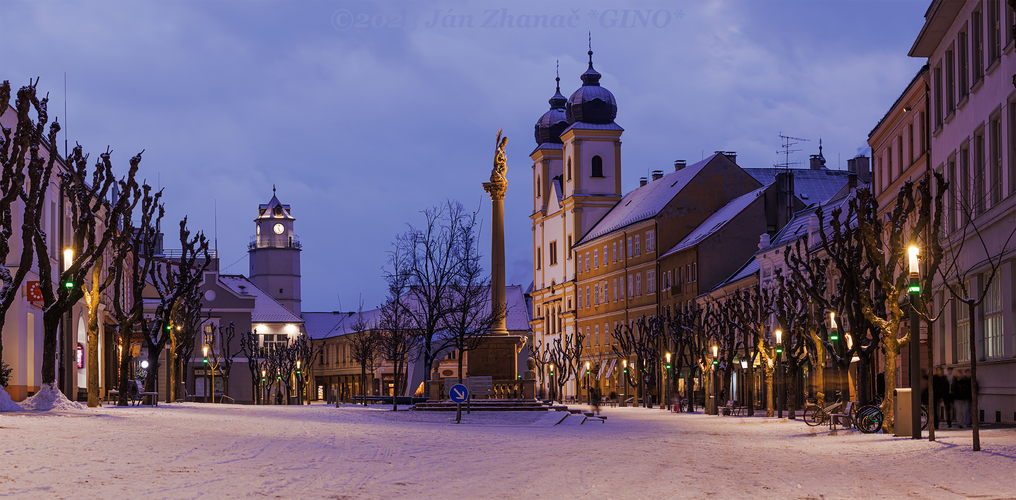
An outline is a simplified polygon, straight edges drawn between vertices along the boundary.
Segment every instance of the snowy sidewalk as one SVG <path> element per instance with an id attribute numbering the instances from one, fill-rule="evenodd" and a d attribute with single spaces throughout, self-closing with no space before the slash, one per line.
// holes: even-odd
<path id="1" fill-rule="evenodd" d="M 554 412 L 477 412 L 463 416 L 463 425 L 453 424 L 454 413 L 390 412 L 380 407 L 282 406 L 259 407 L 193 404 L 166 404 L 156 408 L 113 408 L 51 412 L 0 413 L 0 495 L 27 498 L 95 497 L 171 498 L 271 496 L 285 498 L 691 498 L 713 495 L 722 498 L 941 498 L 1016 496 L 1016 429 L 989 430 L 982 433 L 983 453 L 970 452 L 970 431 L 940 431 L 938 443 L 809 427 L 800 421 L 679 414 L 639 408 L 603 408 L 608 421 L 601 425 L 552 425 Z"/>

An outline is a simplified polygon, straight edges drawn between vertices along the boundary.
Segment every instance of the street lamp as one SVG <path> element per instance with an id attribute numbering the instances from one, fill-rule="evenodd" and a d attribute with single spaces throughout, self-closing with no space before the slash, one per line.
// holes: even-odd
<path id="1" fill-rule="evenodd" d="M 586 375 L 586 379 L 587 399 L 587 403 L 592 406 L 592 399 L 591 388 L 589 379 L 590 373 L 590 363 L 587 361 L 585 364 Z"/>
<path id="2" fill-rule="evenodd" d="M 718 366 L 718 347 L 715 343 L 712 347 L 713 358 L 710 375 L 711 381 L 710 381 L 713 404 L 711 410 L 714 415 L 718 415 L 718 407 L 719 401 L 717 400 L 718 396 L 718 380 L 716 376 L 716 370 Z"/>
<path id="3" fill-rule="evenodd" d="M 207 343 L 203 347 L 203 362 L 205 374 L 204 381 L 205 389 L 205 402 L 208 402 L 208 384 L 209 362 L 208 355 L 209 347 Z"/>
<path id="4" fill-rule="evenodd" d="M 667 398 L 666 405 L 666 409 L 671 409 L 670 399 L 671 395 L 671 353 L 667 351 L 665 355 L 666 361 L 666 394 Z"/>
<path id="5" fill-rule="evenodd" d="M 782 363 L 782 355 L 783 351 L 782 340 L 782 331 L 778 329 L 775 330 L 776 344 L 777 374 L 777 383 L 778 399 L 777 403 L 778 409 L 778 418 L 783 418 L 783 411 L 786 401 L 786 394 L 783 385 L 784 381 Z"/>
<path id="6" fill-rule="evenodd" d="M 298 402 L 300 406 L 303 404 L 302 397 L 303 396 L 302 391 L 302 379 L 300 367 L 300 360 L 296 360 L 296 381 Z"/>
<path id="7" fill-rule="evenodd" d="M 622 407 L 627 407 L 627 400 L 628 378 L 627 374 L 628 372 L 627 368 L 628 360 L 626 359 L 623 360 L 623 368 L 622 377 L 624 380 L 624 387 Z"/>
<path id="8" fill-rule="evenodd" d="M 919 262 L 918 258 L 919 250 L 917 246 L 912 244 L 908 249 L 909 259 L 909 272 L 910 318 L 910 368 L 912 439 L 921 439 L 921 429 L 920 418 L 921 414 L 920 387 L 920 329 L 917 305 L 921 290 L 919 279 Z"/>
<path id="9" fill-rule="evenodd" d="M 261 395 L 261 404 L 266 404 L 266 400 L 267 396 L 266 392 L 267 388 L 266 381 L 266 370 L 262 368 L 261 391 L 260 389 Z"/>
<path id="10" fill-rule="evenodd" d="M 556 400 L 556 390 L 557 388 L 554 382 L 554 365 L 552 362 L 549 366 L 550 372 L 549 371 L 550 376 L 551 392 L 550 397 L 552 401 Z"/>

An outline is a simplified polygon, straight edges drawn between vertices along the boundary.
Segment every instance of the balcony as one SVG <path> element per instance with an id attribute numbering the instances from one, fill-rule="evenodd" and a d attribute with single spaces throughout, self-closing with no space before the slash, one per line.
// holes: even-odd
<path id="1" fill-rule="evenodd" d="M 298 237 L 294 235 L 293 237 L 269 235 L 253 236 L 248 245 L 248 250 L 267 248 L 287 248 L 300 250 L 302 247 Z"/>

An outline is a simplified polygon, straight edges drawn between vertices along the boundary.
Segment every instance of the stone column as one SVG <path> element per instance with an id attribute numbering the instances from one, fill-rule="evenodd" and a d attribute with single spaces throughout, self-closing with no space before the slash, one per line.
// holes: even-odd
<path id="1" fill-rule="evenodd" d="M 492 202 L 492 235 L 491 258 L 491 306 L 504 308 L 506 303 L 505 290 L 504 220 L 504 198 L 507 190 L 506 169 L 506 158 L 504 150 L 507 138 L 502 138 L 500 129 L 496 141 L 496 149 L 494 165 L 489 182 L 483 183 L 483 187 L 490 195 Z M 505 314 L 502 314 L 497 322 L 489 332 L 494 335 L 507 335 Z"/>

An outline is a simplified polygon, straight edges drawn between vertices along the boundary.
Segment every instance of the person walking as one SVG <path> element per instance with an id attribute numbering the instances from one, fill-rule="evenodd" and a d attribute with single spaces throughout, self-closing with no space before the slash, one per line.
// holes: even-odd
<path id="1" fill-rule="evenodd" d="M 951 391 L 953 396 L 958 427 L 971 427 L 972 421 L 970 412 L 971 408 L 971 383 L 967 371 L 960 371 L 954 379 L 953 385 Z"/>
<path id="2" fill-rule="evenodd" d="M 948 416 L 950 412 L 947 408 L 951 401 L 949 383 L 944 374 L 942 367 L 936 367 L 933 374 L 932 383 L 934 391 L 934 404 L 935 412 L 934 425 L 937 430 L 940 421 L 946 416 L 949 427 L 951 427 L 951 416 Z"/>

